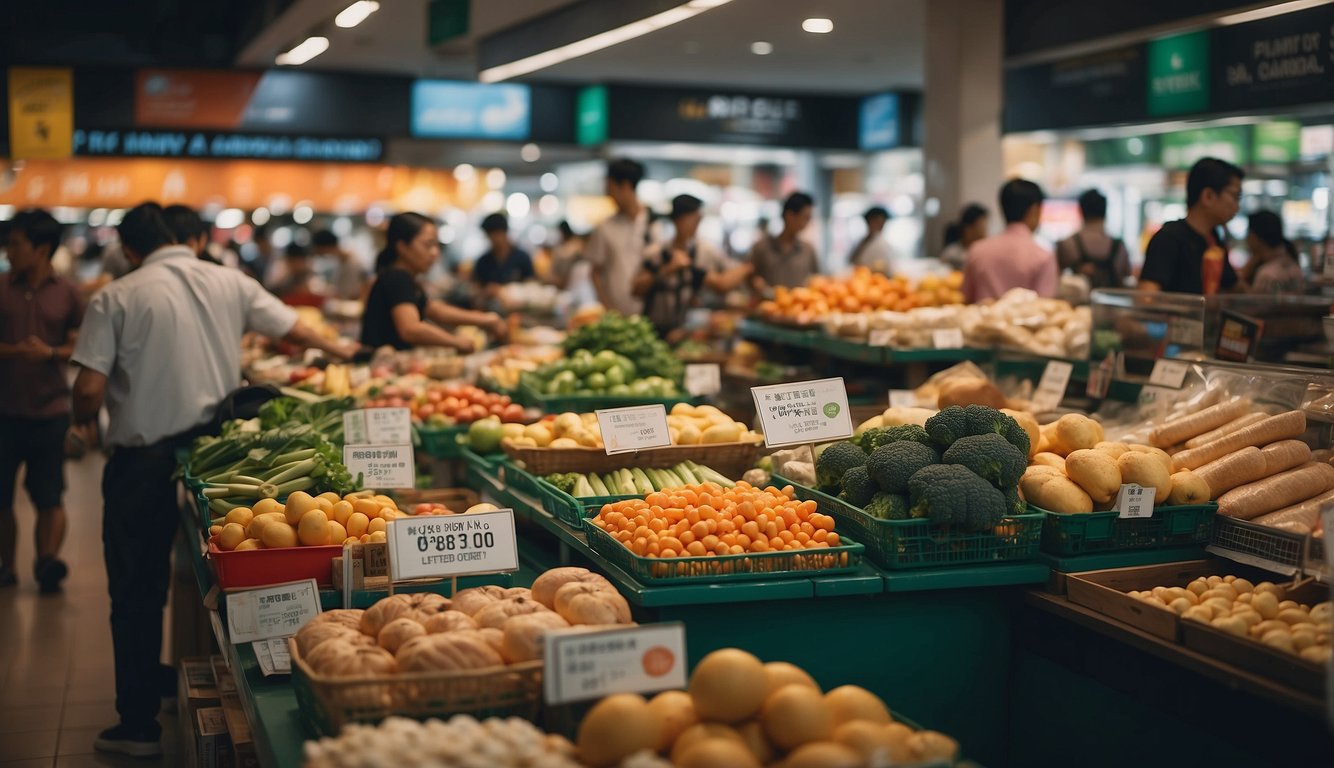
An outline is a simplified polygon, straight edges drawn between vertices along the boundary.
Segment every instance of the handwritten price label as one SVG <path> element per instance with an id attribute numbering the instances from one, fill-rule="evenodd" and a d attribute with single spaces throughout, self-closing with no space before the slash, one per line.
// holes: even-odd
<path id="1" fill-rule="evenodd" d="M 235 644 L 292 636 L 306 623 L 320 613 L 318 587 L 314 578 L 309 580 L 259 589 L 228 593 L 226 599 L 229 640 Z"/>
<path id="2" fill-rule="evenodd" d="M 773 447 L 800 444 L 821 443 L 851 437 L 853 430 L 845 385 L 842 377 L 802 382 L 756 387 L 751 389 L 765 436 L 766 446 Z"/>
<path id="3" fill-rule="evenodd" d="M 666 409 L 662 404 L 600 410 L 596 412 L 603 439 L 605 452 L 609 455 L 671 446 L 671 439 L 666 417 Z"/>

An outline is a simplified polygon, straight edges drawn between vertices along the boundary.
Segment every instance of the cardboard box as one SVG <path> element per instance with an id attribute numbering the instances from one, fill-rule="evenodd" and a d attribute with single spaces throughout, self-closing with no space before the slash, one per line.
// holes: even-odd
<path id="1" fill-rule="evenodd" d="M 181 660 L 178 670 L 177 704 L 179 721 L 183 723 L 193 723 L 198 710 L 205 707 L 217 707 L 220 702 L 220 695 L 214 674 L 213 665 L 209 658 L 190 658 Z"/>
<path id="2" fill-rule="evenodd" d="M 235 695 L 223 695 L 222 706 L 231 743 L 234 764 L 236 768 L 259 768 L 259 761 L 253 740 L 248 719 L 239 696 Z"/>
<path id="3" fill-rule="evenodd" d="M 191 724 L 191 748 L 186 750 L 188 763 L 191 768 L 232 768 L 233 764 L 231 745 L 224 710 L 218 706 L 199 708 L 194 719 L 187 722 Z"/>

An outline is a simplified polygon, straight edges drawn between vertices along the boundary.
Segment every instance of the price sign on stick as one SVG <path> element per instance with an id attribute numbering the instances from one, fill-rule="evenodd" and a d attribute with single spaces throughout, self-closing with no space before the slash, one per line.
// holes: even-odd
<path id="1" fill-rule="evenodd" d="M 1149 380 L 1150 385 L 1174 389 L 1181 389 L 1191 364 L 1183 361 L 1162 358 L 1155 361 Z"/>
<path id="2" fill-rule="evenodd" d="M 409 408 L 378 408 L 347 411 L 343 415 L 345 435 L 344 444 L 370 444 L 379 445 L 411 443 L 411 416 Z"/>
<path id="3" fill-rule="evenodd" d="M 596 411 L 605 451 L 609 455 L 671 446 L 671 439 L 666 417 L 666 409 L 662 404 L 600 410 Z"/>
<path id="4" fill-rule="evenodd" d="M 964 338 L 961 329 L 957 328 L 950 328 L 946 329 L 937 329 L 932 332 L 933 346 L 937 349 L 958 349 L 963 347 Z"/>
<path id="5" fill-rule="evenodd" d="M 848 438 L 854 431 L 843 378 L 826 379 L 756 387 L 751 388 L 752 394 L 765 436 L 765 442 L 768 447 L 819 443 Z"/>
<path id="6" fill-rule="evenodd" d="M 598 698 L 614 693 L 634 692 L 641 693 L 681 688 L 686 684 L 685 627 L 680 622 L 587 632 L 577 629 L 548 631 L 545 635 L 543 686 L 546 703 L 557 704 Z"/>
<path id="7" fill-rule="evenodd" d="M 721 391 L 721 373 L 719 364 L 705 363 L 703 364 L 686 364 L 685 369 L 685 388 L 690 395 L 697 397 L 705 397 L 717 394 Z"/>
<path id="8" fill-rule="evenodd" d="M 458 515 L 420 516 L 388 521 L 386 533 L 389 546 L 390 577 L 393 582 L 513 571 L 518 569 L 518 561 L 513 511 L 507 509 L 490 512 Z"/>
<path id="9" fill-rule="evenodd" d="M 1046 412 L 1055 410 L 1063 399 L 1073 371 L 1073 364 L 1063 361 L 1053 360 L 1048 362 L 1032 398 L 1034 408 L 1040 412 Z"/>
<path id="10" fill-rule="evenodd" d="M 227 593 L 226 600 L 229 639 L 234 643 L 250 642 L 293 635 L 306 623 L 320 613 L 318 587 L 314 578 L 271 587 Z"/>
<path id="11" fill-rule="evenodd" d="M 1153 487 L 1145 487 L 1135 484 L 1123 484 L 1115 502 L 1119 518 L 1146 518 L 1152 516 L 1156 491 Z"/>
<path id="12" fill-rule="evenodd" d="M 410 489 L 415 487 L 415 460 L 413 446 L 409 443 L 394 445 L 344 445 L 344 462 L 353 478 L 361 474 L 363 487 L 383 489 Z"/>

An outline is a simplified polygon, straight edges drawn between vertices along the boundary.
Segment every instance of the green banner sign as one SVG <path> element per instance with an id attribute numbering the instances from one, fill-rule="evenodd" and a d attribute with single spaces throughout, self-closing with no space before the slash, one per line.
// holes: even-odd
<path id="1" fill-rule="evenodd" d="M 1140 165 L 1159 165 L 1161 155 L 1160 137 L 1155 134 L 1136 137 L 1096 140 L 1085 143 L 1085 164 L 1090 167 L 1110 167 Z"/>
<path id="2" fill-rule="evenodd" d="M 608 135 L 609 111 L 607 90 L 605 86 L 598 85 L 582 88 L 578 94 L 576 108 L 576 140 L 579 145 L 586 146 L 598 145 L 606 142 Z"/>
<path id="3" fill-rule="evenodd" d="M 1148 82 L 1147 111 L 1152 116 L 1163 116 L 1207 111 L 1209 106 L 1209 30 L 1194 32 L 1151 41 L 1148 47 Z"/>
<path id="4" fill-rule="evenodd" d="M 1205 157 L 1214 157 L 1241 166 L 1246 165 L 1249 160 L 1250 135 L 1249 126 L 1225 126 L 1197 129 L 1166 134 L 1161 137 L 1162 148 L 1161 155 L 1162 165 L 1168 169 L 1181 170 L 1188 169 L 1198 160 Z"/>
<path id="5" fill-rule="evenodd" d="M 1276 121 L 1255 125 L 1253 137 L 1253 161 L 1260 164 L 1283 164 L 1298 161 L 1301 149 L 1301 126 L 1298 122 Z"/>

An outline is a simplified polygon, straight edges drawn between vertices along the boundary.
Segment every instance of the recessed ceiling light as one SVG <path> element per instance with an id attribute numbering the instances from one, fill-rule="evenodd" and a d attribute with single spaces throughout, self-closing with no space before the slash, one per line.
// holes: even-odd
<path id="1" fill-rule="evenodd" d="M 802 29 L 808 33 L 821 34 L 830 33 L 833 29 L 833 23 L 830 19 L 824 18 L 808 18 L 802 22 Z"/>
<path id="2" fill-rule="evenodd" d="M 275 59 L 276 65 L 298 66 L 304 64 L 327 50 L 330 44 L 326 37 L 318 36 L 312 36 L 285 53 L 279 54 Z"/>
<path id="3" fill-rule="evenodd" d="M 753 54 L 758 55 L 767 55 L 773 52 L 774 47 L 771 43 L 764 41 L 757 41 L 752 43 L 750 48 Z"/>
<path id="4" fill-rule="evenodd" d="M 341 28 L 352 28 L 357 26 L 373 13 L 379 9 L 380 4 L 374 0 L 357 0 L 338 14 L 334 19 L 335 25 Z"/>

